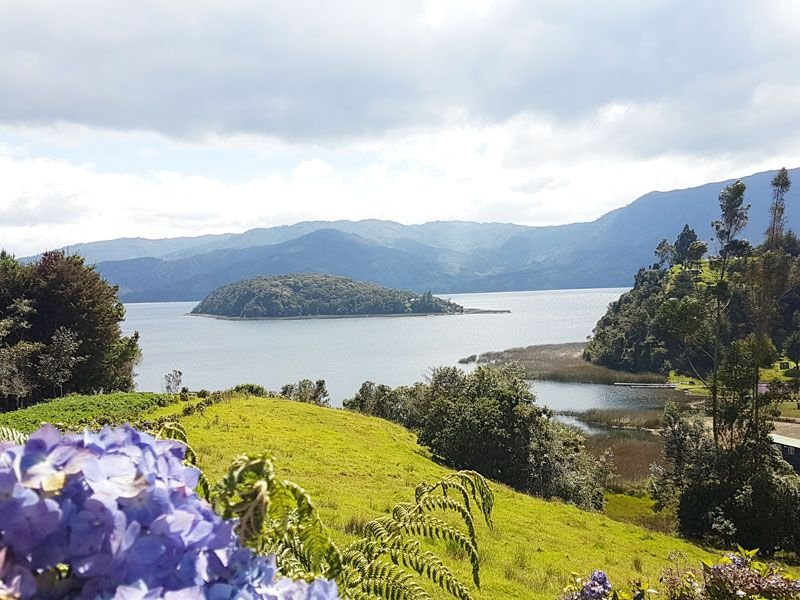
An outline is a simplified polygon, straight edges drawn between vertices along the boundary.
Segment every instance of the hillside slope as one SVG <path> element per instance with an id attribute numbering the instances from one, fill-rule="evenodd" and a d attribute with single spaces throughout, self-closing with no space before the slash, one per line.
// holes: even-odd
<path id="1" fill-rule="evenodd" d="M 272 245 L 234 249 L 226 249 L 175 260 L 148 258 L 98 263 L 97 267 L 101 274 L 119 287 L 119 297 L 126 302 L 169 301 L 200 300 L 216 288 L 237 281 L 263 275 L 276 275 L 296 273 L 319 273 L 340 275 L 389 287 L 422 291 L 434 288 L 436 283 L 449 280 L 447 273 L 441 268 L 433 253 L 423 256 L 379 245 L 354 235 L 331 229 L 322 229 L 291 240 Z"/>
<path id="2" fill-rule="evenodd" d="M 397 502 L 412 500 L 415 486 L 422 481 L 432 481 L 447 471 L 431 460 L 409 431 L 386 421 L 349 412 L 281 400 L 258 398 L 239 398 L 212 406 L 200 414 L 182 418 L 190 439 L 201 458 L 201 465 L 213 481 L 219 478 L 232 458 L 244 452 L 267 452 L 274 456 L 280 474 L 303 486 L 309 492 L 338 540 L 351 539 L 344 531 L 349 521 L 373 518 L 390 509 Z M 600 567 L 607 569 L 613 581 L 622 582 L 643 577 L 655 582 L 671 551 L 682 551 L 692 563 L 711 556 L 707 552 L 678 538 L 654 533 L 556 502 L 547 502 L 521 494 L 495 483 L 495 530 L 479 529 L 479 541 L 482 558 L 482 590 L 474 596 L 483 599 L 555 599 L 572 571 L 587 572 Z M 442 547 L 437 551 L 467 579 L 467 568 Z M 635 570 L 640 561 L 642 573 Z"/>

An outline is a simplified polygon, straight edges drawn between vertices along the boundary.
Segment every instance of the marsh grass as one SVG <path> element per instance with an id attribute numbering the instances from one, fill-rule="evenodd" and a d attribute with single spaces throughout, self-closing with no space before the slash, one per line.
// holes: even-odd
<path id="1" fill-rule="evenodd" d="M 616 475 L 611 485 L 612 489 L 628 492 L 643 490 L 650 476 L 650 465 L 663 463 L 662 450 L 663 443 L 660 436 L 647 433 L 619 431 L 609 435 L 596 435 L 587 437 L 586 442 L 587 450 L 594 455 L 599 456 L 608 450 L 612 452 Z"/>
<path id="2" fill-rule="evenodd" d="M 612 409 L 597 408 L 579 412 L 565 411 L 564 413 L 575 417 L 586 424 L 595 425 L 612 428 L 653 430 L 661 428 L 663 420 L 663 409 Z"/>
<path id="3" fill-rule="evenodd" d="M 666 383 L 666 377 L 655 373 L 632 373 L 621 371 L 616 371 L 585 361 L 582 356 L 585 343 L 576 343 L 539 345 L 515 348 L 497 352 L 486 352 L 477 357 L 477 363 L 499 365 L 514 362 L 519 363 L 525 371 L 526 378 L 562 382 L 606 384 L 623 383 Z M 473 357 L 468 357 L 458 362 L 473 362 Z"/>

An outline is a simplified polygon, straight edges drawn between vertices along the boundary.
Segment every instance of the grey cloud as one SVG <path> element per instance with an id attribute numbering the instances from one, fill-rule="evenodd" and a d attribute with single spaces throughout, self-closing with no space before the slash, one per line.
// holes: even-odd
<path id="1" fill-rule="evenodd" d="M 122 130 L 150 130 L 177 137 L 250 133 L 304 141 L 328 141 L 379 135 L 396 128 L 438 126 L 449 109 L 462 109 L 471 120 L 499 123 L 522 113 L 539 114 L 566 129 L 591 120 L 599 107 L 612 102 L 662 106 L 672 122 L 628 123 L 609 144 L 624 153 L 651 153 L 745 148 L 800 136 L 796 105 L 777 107 L 756 103 L 752 92 L 760 86 L 775 83 L 800 86 L 800 36 L 777 36 L 762 2 L 741 0 L 721 4 L 710 0 L 585 2 L 515 1 L 496 3 L 485 17 L 462 14 L 438 29 L 422 24 L 424 2 L 263 2 L 240 0 L 222 3 L 145 1 L 116 3 L 82 0 L 60 5 L 38 0 L 3 5 L 0 17 L 0 121 L 9 124 L 49 124 L 63 121 Z"/>

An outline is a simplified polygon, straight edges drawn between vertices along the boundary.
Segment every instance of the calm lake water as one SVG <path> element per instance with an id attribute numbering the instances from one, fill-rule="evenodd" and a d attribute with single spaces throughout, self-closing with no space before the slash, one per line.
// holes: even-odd
<path id="1" fill-rule="evenodd" d="M 126 305 L 127 317 L 123 327 L 126 333 L 140 331 L 143 359 L 137 369 L 138 390 L 161 391 L 164 374 L 175 368 L 183 372 L 183 383 L 191 389 L 222 389 L 244 382 L 259 383 L 272 390 L 303 378 L 326 380 L 333 404 L 338 405 L 357 391 L 363 381 L 370 380 L 394 386 L 413 383 L 424 377 L 431 367 L 456 365 L 459 358 L 488 351 L 537 344 L 584 341 L 611 301 L 616 300 L 625 289 L 593 289 L 451 295 L 451 299 L 468 308 L 511 309 L 511 314 L 499 314 L 266 321 L 232 321 L 186 315 L 196 303 L 146 303 Z M 557 410 L 581 410 L 593 407 L 646 407 L 662 405 L 666 396 L 663 391 L 633 390 L 610 386 L 538 382 L 533 386 L 541 402 Z"/>

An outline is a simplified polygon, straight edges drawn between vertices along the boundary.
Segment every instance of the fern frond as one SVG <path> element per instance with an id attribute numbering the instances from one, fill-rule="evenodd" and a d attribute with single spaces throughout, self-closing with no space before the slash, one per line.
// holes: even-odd
<path id="1" fill-rule="evenodd" d="M 452 572 L 436 555 L 429 551 L 422 554 L 410 552 L 398 549 L 388 551 L 392 561 L 412 569 L 430 580 L 455 597 L 466 600 L 471 598 L 468 590 L 457 578 Z"/>
<path id="2" fill-rule="evenodd" d="M 18 445 L 24 445 L 28 439 L 28 435 L 11 427 L 0 426 L 0 442 L 9 442 Z"/>
<path id="3" fill-rule="evenodd" d="M 427 600 L 431 597 L 427 593 L 406 570 L 390 562 L 374 561 L 370 565 L 361 584 L 361 588 L 364 592 L 377 595 L 388 600 Z"/>
<path id="4" fill-rule="evenodd" d="M 419 511 L 432 512 L 438 510 L 444 512 L 451 511 L 457 513 L 463 520 L 468 530 L 469 536 L 472 542 L 475 543 L 476 537 L 473 517 L 467 506 L 451 499 L 446 496 L 435 496 L 427 495 L 420 499 L 417 505 Z"/>
<path id="5" fill-rule="evenodd" d="M 480 587 L 479 567 L 480 563 L 476 547 L 470 539 L 458 530 L 441 520 L 430 515 L 421 515 L 417 518 L 400 523 L 403 531 L 432 539 L 441 539 L 452 543 L 461 548 L 467 555 L 471 563 L 473 579 L 476 587 Z"/>
<path id="6" fill-rule="evenodd" d="M 267 455 L 255 456 L 242 455 L 233 461 L 215 496 L 215 502 L 225 517 L 239 519 L 239 533 L 246 544 L 274 552 L 284 560 L 278 564 L 285 575 L 308 577 L 321 575 L 331 579 L 339 579 L 343 569 L 341 554 L 318 515 L 308 494 L 298 485 L 278 478 L 271 459 Z"/>
<path id="7" fill-rule="evenodd" d="M 452 489 L 458 491 L 461 495 L 467 510 L 471 512 L 470 500 L 474 501 L 478 506 L 487 525 L 491 528 L 493 524 L 491 517 L 494 501 L 494 496 L 486 479 L 475 471 L 464 470 L 448 474 L 435 483 L 430 485 L 423 483 L 417 486 L 415 494 L 418 503 L 426 497 L 435 492 L 437 488 L 441 489 L 443 496 L 447 497 L 448 491 Z"/>

